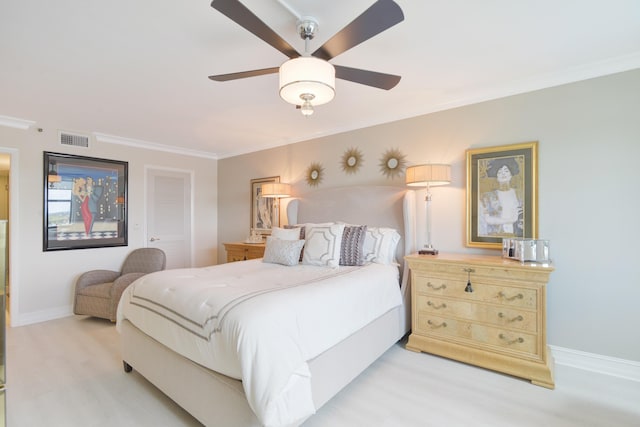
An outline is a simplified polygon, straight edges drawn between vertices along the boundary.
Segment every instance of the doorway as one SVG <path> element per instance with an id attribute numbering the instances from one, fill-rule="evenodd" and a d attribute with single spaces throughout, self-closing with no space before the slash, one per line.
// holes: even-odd
<path id="1" fill-rule="evenodd" d="M 3 291 L 5 296 L 5 305 L 6 309 L 4 315 L 8 325 L 10 321 L 10 296 L 9 267 L 8 257 L 9 251 L 8 226 L 9 214 L 10 184 L 9 180 L 11 160 L 11 155 L 0 151 L 0 221 L 7 221 L 6 226 L 3 226 L 2 246 L 6 252 L 2 252 L 4 256 L 0 260 L 0 273 L 4 275 L 4 280 L 0 281 L 5 287 Z"/>
<path id="2" fill-rule="evenodd" d="M 192 190 L 193 172 L 171 169 L 148 167 L 145 174 L 146 186 L 146 238 L 148 247 L 156 247 L 165 251 L 167 258 L 167 269 L 192 267 L 193 263 L 192 258 L 192 228 L 193 194 Z"/>

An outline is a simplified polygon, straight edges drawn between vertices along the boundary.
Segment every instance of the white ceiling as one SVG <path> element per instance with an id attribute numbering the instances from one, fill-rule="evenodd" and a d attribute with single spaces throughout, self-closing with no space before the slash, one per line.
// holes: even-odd
<path id="1" fill-rule="evenodd" d="M 277 74 L 221 83 L 207 79 L 211 75 L 278 66 L 288 58 L 210 7 L 209 0 L 3 0 L 0 5 L 0 115 L 34 121 L 40 126 L 97 133 L 102 139 L 122 138 L 136 144 L 160 144 L 220 158 L 409 117 L 494 98 L 640 67 L 640 0 L 396 0 L 406 14 L 403 22 L 330 61 L 336 64 L 401 75 L 403 80 L 389 92 L 338 79 L 335 99 L 307 119 L 277 96 Z M 319 22 L 319 33 L 312 43 L 312 51 L 371 5 L 374 0 L 284 0 L 299 15 L 313 15 Z M 246 6 L 302 53 L 304 44 L 295 31 L 296 18 L 279 0 L 242 0 Z"/>

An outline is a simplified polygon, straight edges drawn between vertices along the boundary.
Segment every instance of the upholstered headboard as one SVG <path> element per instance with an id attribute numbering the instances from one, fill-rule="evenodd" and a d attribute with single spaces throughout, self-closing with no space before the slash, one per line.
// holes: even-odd
<path id="1" fill-rule="evenodd" d="M 396 257 L 402 269 L 404 255 L 415 251 L 415 193 L 404 188 L 385 186 L 354 186 L 316 190 L 290 201 L 287 207 L 287 218 L 289 224 L 326 222 L 331 221 L 340 221 L 353 224 L 365 224 L 371 226 L 395 228 L 402 237 L 396 252 Z"/>
<path id="2" fill-rule="evenodd" d="M 416 252 L 415 231 L 416 227 L 415 216 L 416 209 L 415 192 L 404 188 L 380 186 L 356 186 L 317 190 L 306 194 L 296 199 L 291 200 L 287 206 L 287 219 L 289 224 L 316 223 L 335 221 L 342 221 L 346 223 L 395 228 L 402 238 L 397 247 L 396 256 L 400 271 L 400 283 L 404 306 L 404 330 L 408 331 L 411 323 L 409 271 L 403 258 L 405 254 Z"/>

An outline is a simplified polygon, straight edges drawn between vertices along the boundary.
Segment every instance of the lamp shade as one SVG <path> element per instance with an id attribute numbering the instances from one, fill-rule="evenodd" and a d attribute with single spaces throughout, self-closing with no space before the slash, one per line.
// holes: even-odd
<path id="1" fill-rule="evenodd" d="M 287 61 L 280 66 L 279 71 L 279 93 L 282 99 L 291 104 L 296 105 L 302 105 L 307 98 L 314 105 L 321 105 L 329 102 L 334 98 L 335 92 L 335 69 L 332 64 L 324 60 L 313 57 L 298 57 Z"/>
<path id="2" fill-rule="evenodd" d="M 422 165 L 411 166 L 406 169 L 405 176 L 405 181 L 407 186 L 430 186 L 445 185 L 451 183 L 451 169 L 450 165 L 442 164 L 426 164 Z"/>
<path id="3" fill-rule="evenodd" d="M 264 183 L 261 187 L 261 196 L 271 198 L 280 198 L 289 197 L 291 193 L 291 188 L 290 184 L 282 183 Z"/>

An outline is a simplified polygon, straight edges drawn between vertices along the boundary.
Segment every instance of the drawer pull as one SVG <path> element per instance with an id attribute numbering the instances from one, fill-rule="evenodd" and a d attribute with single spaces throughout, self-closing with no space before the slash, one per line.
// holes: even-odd
<path id="1" fill-rule="evenodd" d="M 443 284 L 439 286 L 434 286 L 431 282 L 427 282 L 427 287 L 431 288 L 432 289 L 438 291 L 436 290 L 441 290 L 446 289 L 446 285 L 444 284 Z"/>
<path id="2" fill-rule="evenodd" d="M 434 328 L 441 328 L 441 327 L 445 328 L 447 327 L 447 323 L 445 322 L 440 323 L 442 324 L 437 324 L 434 322 L 430 320 L 429 319 L 427 323 Z"/>
<path id="3" fill-rule="evenodd" d="M 447 307 L 446 303 L 443 303 L 439 305 L 437 305 L 431 301 L 429 301 L 428 300 L 427 305 L 432 307 L 437 310 L 440 309 L 445 308 Z"/>
<path id="4" fill-rule="evenodd" d="M 506 300 L 507 301 L 512 301 L 516 299 L 523 299 L 524 297 L 522 293 L 519 293 L 511 297 L 507 297 L 505 293 L 501 291 L 498 294 L 499 297 Z"/>
<path id="5" fill-rule="evenodd" d="M 510 319 L 506 319 L 507 322 L 524 321 L 523 316 L 519 315 L 515 317 Z M 498 317 L 499 317 L 505 320 L 506 316 L 504 313 L 500 312 L 499 314 L 498 312 Z"/>
<path id="6" fill-rule="evenodd" d="M 510 340 L 508 337 L 501 333 L 499 336 L 500 339 L 506 341 L 508 345 L 514 344 L 517 343 L 523 343 L 524 341 L 525 340 L 521 337 L 515 338 L 517 339 Z"/>

